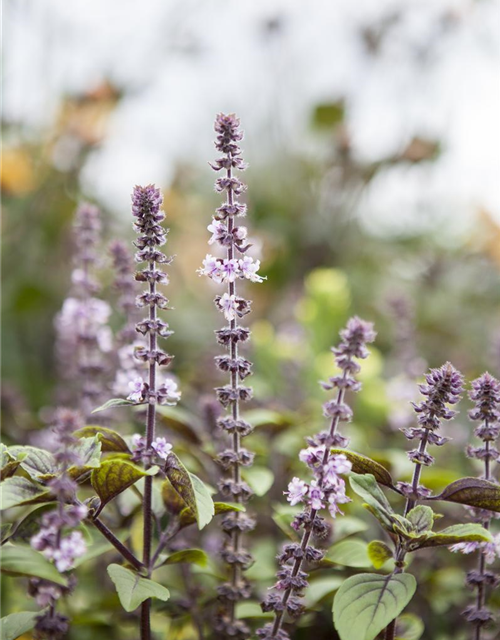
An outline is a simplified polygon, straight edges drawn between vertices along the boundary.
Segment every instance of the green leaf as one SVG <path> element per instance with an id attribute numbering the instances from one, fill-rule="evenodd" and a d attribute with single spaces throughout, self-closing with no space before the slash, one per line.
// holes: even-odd
<path id="1" fill-rule="evenodd" d="M 168 589 L 154 581 L 143 577 L 131 570 L 116 564 L 110 564 L 107 569 L 108 573 L 116 588 L 121 603 L 126 612 L 133 612 L 141 603 L 150 598 L 156 598 L 163 601 L 167 601 L 170 596 Z"/>
<path id="2" fill-rule="evenodd" d="M 367 550 L 368 556 L 371 562 L 375 569 L 380 569 L 385 563 L 389 559 L 393 558 L 393 552 L 389 546 L 382 541 L 374 540 L 369 543 Z"/>
<path id="3" fill-rule="evenodd" d="M 183 408 L 177 406 L 157 405 L 156 409 L 157 415 L 167 427 L 169 431 L 173 431 L 180 434 L 187 440 L 199 445 L 201 441 L 199 433 L 193 426 L 197 424 L 198 419 Z"/>
<path id="4" fill-rule="evenodd" d="M 418 505 L 409 511 L 406 517 L 411 524 L 415 532 L 419 534 L 432 530 L 434 519 L 434 512 L 430 507 L 423 505 Z"/>
<path id="5" fill-rule="evenodd" d="M 46 504 L 34 509 L 22 519 L 17 524 L 11 538 L 12 541 L 20 541 L 28 543 L 31 537 L 39 531 L 41 526 L 41 516 L 48 511 L 54 510 L 54 504 Z"/>
<path id="6" fill-rule="evenodd" d="M 438 532 L 429 532 L 429 534 L 424 540 L 419 542 L 418 548 L 424 548 L 440 546 L 447 546 L 462 542 L 491 542 L 493 539 L 491 533 L 479 524 L 471 523 L 454 525 L 446 528 Z"/>
<path id="7" fill-rule="evenodd" d="M 392 530 L 392 517 L 394 513 L 390 504 L 378 485 L 375 478 L 372 474 L 364 474 L 350 473 L 349 478 L 350 484 L 355 493 L 364 499 L 369 509 L 380 521 L 388 530 Z"/>
<path id="8" fill-rule="evenodd" d="M 198 477 L 193 474 L 189 473 L 180 460 L 175 454 L 170 454 L 166 465 L 165 472 L 173 487 L 183 499 L 193 514 L 200 530 L 210 522 L 213 517 L 215 512 L 213 500 L 205 485 Z"/>
<path id="9" fill-rule="evenodd" d="M 136 406 L 140 404 L 146 404 L 144 403 L 137 403 L 130 400 L 118 398 L 114 398 L 109 400 L 105 403 L 95 409 L 91 412 L 92 414 L 103 411 L 113 408 L 124 406 L 132 406 L 130 405 Z"/>
<path id="10" fill-rule="evenodd" d="M 44 611 L 36 611 L 34 612 L 23 612 L 13 613 L 4 617 L 0 621 L 0 640 L 15 640 L 30 630 L 35 626 L 37 619 Z"/>
<path id="11" fill-rule="evenodd" d="M 38 483 L 33 483 L 25 477 L 15 476 L 4 480 L 0 486 L 0 510 L 4 510 L 12 507 L 35 503 L 44 500 L 44 498 L 49 499 L 50 493 L 47 489 Z"/>
<path id="12" fill-rule="evenodd" d="M 492 483 L 486 480 L 466 477 L 451 483 L 441 493 L 426 500 L 442 500 L 466 505 L 481 509 L 500 512 L 500 486 Z"/>
<path id="13" fill-rule="evenodd" d="M 361 540 L 353 539 L 348 539 L 338 542 L 332 546 L 323 560 L 321 561 L 320 566 L 335 564 L 339 564 L 345 566 L 359 568 L 367 568 L 372 566 L 367 551 L 367 544 Z"/>
<path id="14" fill-rule="evenodd" d="M 48 560 L 39 552 L 27 546 L 13 546 L 9 544 L 1 547 L 1 568 L 2 572 L 9 574 L 30 576 L 42 578 L 62 585 L 66 585 L 66 580 Z"/>
<path id="15" fill-rule="evenodd" d="M 224 503 L 220 502 L 214 502 L 214 515 L 218 515 L 230 512 L 245 512 L 245 507 L 241 505 L 237 504 Z M 196 523 L 196 518 L 193 512 L 190 507 L 185 507 L 179 515 L 179 523 L 182 528 L 190 525 Z"/>
<path id="16" fill-rule="evenodd" d="M 334 624 L 341 640 L 372 640 L 393 620 L 399 615 L 410 601 L 416 589 L 416 580 L 411 574 L 392 574 L 387 576 L 365 573 L 351 577 L 344 581 L 335 597 L 333 607 L 333 614 Z"/>
<path id="17" fill-rule="evenodd" d="M 423 635 L 425 628 L 423 621 L 416 615 L 409 613 L 404 613 L 397 619 L 395 634 L 396 635 L 395 640 L 419 640 Z"/>
<path id="18" fill-rule="evenodd" d="M 8 453 L 15 458 L 19 458 L 19 456 L 24 454 L 24 458 L 19 465 L 35 480 L 45 476 L 53 477 L 57 472 L 57 465 L 53 454 L 45 450 L 30 446 L 16 446 L 9 447 Z"/>
<path id="19" fill-rule="evenodd" d="M 244 479 L 257 496 L 264 496 L 272 486 L 274 481 L 274 474 L 268 468 L 254 466 L 253 467 L 245 468 L 242 474 Z"/>
<path id="20" fill-rule="evenodd" d="M 334 523 L 334 537 L 337 541 L 341 539 L 367 530 L 368 526 L 364 521 L 358 518 L 346 515 L 341 518 L 336 519 Z"/>
<path id="21" fill-rule="evenodd" d="M 77 444 L 73 448 L 74 452 L 78 455 L 81 461 L 78 467 L 88 469 L 99 467 L 102 449 L 101 438 L 97 435 L 87 437 L 82 437 Z"/>
<path id="22" fill-rule="evenodd" d="M 207 554 L 202 549 L 186 549 L 175 552 L 166 558 L 162 565 L 168 565 L 184 563 L 195 564 L 202 567 L 207 566 L 208 560 Z"/>
<path id="23" fill-rule="evenodd" d="M 75 436 L 82 438 L 97 436 L 101 443 L 102 451 L 105 452 L 120 452 L 129 453 L 131 452 L 127 444 L 121 435 L 112 429 L 106 427 L 90 425 L 88 425 L 75 432 Z"/>
<path id="24" fill-rule="evenodd" d="M 152 467 L 146 471 L 132 463 L 128 461 L 120 459 L 112 459 L 103 461 L 99 468 L 93 470 L 91 477 L 91 484 L 101 500 L 101 504 L 98 512 L 100 512 L 105 505 L 126 489 L 131 486 L 141 478 L 145 476 L 151 476 L 157 473 L 159 467 Z"/>
<path id="25" fill-rule="evenodd" d="M 255 619 L 272 619 L 274 615 L 272 612 L 263 612 L 259 603 L 246 601 L 244 602 L 240 602 L 236 604 L 236 619 L 246 619 L 250 618 Z"/>
<path id="26" fill-rule="evenodd" d="M 335 455 L 341 454 L 345 455 L 352 465 L 352 471 L 358 474 L 372 474 L 378 483 L 388 487 L 394 490 L 394 483 L 391 475 L 385 467 L 370 458 L 358 453 L 352 451 L 339 448 L 333 448 L 329 451 Z"/>

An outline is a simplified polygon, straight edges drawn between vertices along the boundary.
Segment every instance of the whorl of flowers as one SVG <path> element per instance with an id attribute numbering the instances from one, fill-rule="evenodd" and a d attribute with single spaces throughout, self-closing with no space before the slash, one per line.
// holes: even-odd
<path id="1" fill-rule="evenodd" d="M 469 446 L 466 451 L 470 457 L 483 461 L 484 469 L 483 478 L 490 481 L 494 481 L 491 475 L 491 462 L 499 459 L 500 455 L 494 444 L 500 433 L 500 382 L 487 372 L 472 382 L 468 397 L 476 404 L 469 414 L 470 420 L 480 422 L 473 432 L 484 444 L 476 448 Z M 464 612 L 464 617 L 476 627 L 475 636 L 476 640 L 480 639 L 482 626 L 493 620 L 493 613 L 485 606 L 487 588 L 496 588 L 500 582 L 500 575 L 486 569 L 486 565 L 494 562 L 496 557 L 500 557 L 500 534 L 494 537 L 494 542 L 471 542 L 455 544 L 449 549 L 467 554 L 479 551 L 478 569 L 467 572 L 466 584 L 477 591 L 476 605 L 468 606 Z M 486 510 L 470 509 L 476 521 L 480 522 L 488 530 L 493 513 Z"/>
<path id="2" fill-rule="evenodd" d="M 281 628 L 285 614 L 293 618 L 299 617 L 304 609 L 300 599 L 308 585 L 306 572 L 302 570 L 303 562 L 314 563 L 322 559 L 323 553 L 310 544 L 311 538 L 323 539 L 328 535 L 329 527 L 324 517 L 318 513 L 327 508 L 333 518 L 342 513 L 339 505 L 350 501 L 345 492 L 345 482 L 341 475 L 351 471 L 351 464 L 344 454 L 334 455 L 330 453 L 331 447 L 345 447 L 348 443 L 347 439 L 336 431 L 340 422 L 350 422 L 353 412 L 345 400 L 346 391 L 358 392 L 362 386 L 355 376 L 361 369 L 357 359 L 365 359 L 369 354 L 365 344 L 373 342 L 376 336 L 372 324 L 355 317 L 350 319 L 345 329 L 340 332 L 341 342 L 338 348 L 332 348 L 337 366 L 342 373 L 330 378 L 328 382 L 320 384 L 327 390 L 336 390 L 336 397 L 323 405 L 324 416 L 330 420 L 329 429 L 307 439 L 309 447 L 301 451 L 299 457 L 312 471 L 313 479 L 308 483 L 296 477 L 291 480 L 285 493 L 291 505 L 305 503 L 304 511 L 295 517 L 291 527 L 298 531 L 303 530 L 301 543 L 286 544 L 277 559 L 281 567 L 276 575 L 278 579 L 273 590 L 261 605 L 264 612 L 273 611 L 275 615 L 274 622 L 266 625 L 257 631 L 257 637 L 267 640 L 274 638 L 289 640 L 289 634 Z"/>
<path id="3" fill-rule="evenodd" d="M 168 276 L 157 265 L 170 265 L 173 260 L 158 249 L 165 244 L 167 232 L 161 225 L 165 215 L 160 209 L 163 199 L 159 189 L 150 185 L 145 187 L 135 186 L 132 196 L 132 213 L 135 218 L 134 229 L 140 234 L 135 243 L 138 250 L 135 255 L 135 261 L 148 263 L 146 267 L 135 274 L 136 281 L 147 283 L 147 289 L 136 297 L 136 305 L 141 308 L 145 307 L 149 309 L 149 315 L 135 324 L 136 332 L 148 339 L 148 343 L 141 344 L 133 348 L 133 358 L 149 368 L 149 377 L 147 381 L 138 374 L 128 382 L 129 399 L 137 403 L 146 403 L 154 407 L 155 403 L 175 405 L 181 397 L 175 382 L 171 379 L 157 375 L 156 367 L 169 365 L 173 357 L 158 347 L 158 338 L 167 338 L 173 333 L 166 322 L 160 319 L 157 314 L 158 309 L 168 309 L 168 299 L 156 289 L 159 284 L 168 285 Z M 131 365 L 133 360 L 126 355 L 132 355 L 130 350 L 123 353 L 122 366 L 125 370 L 129 368 L 135 370 Z M 154 437 L 154 430 L 147 439 L 147 446 L 150 447 Z"/>
<path id="4" fill-rule="evenodd" d="M 60 471 L 48 485 L 58 504 L 55 509 L 44 514 L 41 521 L 41 528 L 30 540 L 30 545 L 52 562 L 60 573 L 65 574 L 73 568 L 75 560 L 86 552 L 86 544 L 81 532 L 74 530 L 87 515 L 87 508 L 76 500 L 77 483 L 67 474 L 70 467 L 82 463 L 72 447 L 78 441 L 73 435 L 74 431 L 85 424 L 79 414 L 68 409 L 60 409 L 56 412 L 53 427 L 59 447 L 53 456 Z M 70 575 L 67 588 L 43 579 L 36 578 L 30 579 L 29 592 L 35 599 L 38 605 L 48 610 L 38 617 L 35 629 L 37 638 L 52 640 L 56 640 L 65 636 L 69 627 L 69 619 L 55 610 L 56 604 L 60 597 L 69 593 L 76 585 L 75 577 Z"/>
<path id="5" fill-rule="evenodd" d="M 459 403 L 463 389 L 463 375 L 448 362 L 439 368 L 431 369 L 425 376 L 426 383 L 419 385 L 420 392 L 425 398 L 421 403 L 413 403 L 414 409 L 418 417 L 418 426 L 402 430 L 408 440 L 419 440 L 419 446 L 406 454 L 415 465 L 412 483 L 399 482 L 397 486 L 407 498 L 405 513 L 408 513 L 418 500 L 429 496 L 431 491 L 419 483 L 422 466 L 431 466 L 434 462 L 434 457 L 427 452 L 427 445 L 443 446 L 449 439 L 439 435 L 438 431 L 443 420 L 450 420 L 458 413 L 447 406 Z"/>
<path id="6" fill-rule="evenodd" d="M 228 412 L 218 420 L 218 424 L 229 436 L 230 446 L 219 454 L 218 462 L 229 473 L 219 484 L 220 493 L 226 498 L 237 503 L 246 503 L 252 495 L 252 489 L 241 479 L 241 467 L 252 465 L 254 454 L 241 446 L 241 439 L 252 431 L 251 425 L 240 417 L 240 402 L 249 400 L 252 396 L 252 389 L 239 383 L 251 374 L 251 363 L 239 354 L 239 345 L 249 339 L 250 331 L 238 325 L 238 320 L 250 312 L 250 302 L 236 293 L 236 284 L 239 279 L 247 279 L 253 282 L 262 282 L 263 278 L 257 274 L 260 262 L 243 255 L 249 247 L 246 227 L 237 224 L 237 218 L 246 215 L 246 205 L 238 201 L 238 197 L 247 187 L 233 174 L 233 170 L 243 170 L 247 167 L 242 158 L 239 143 L 243 137 L 239 119 L 234 115 L 219 114 L 215 121 L 216 140 L 215 147 L 222 154 L 211 166 L 216 172 L 224 170 L 226 174 L 215 181 L 215 188 L 217 192 L 226 194 L 226 200 L 218 209 L 208 229 L 212 234 L 208 244 L 218 244 L 224 252 L 224 257 L 206 256 L 198 273 L 207 276 L 215 282 L 227 284 L 227 292 L 215 297 L 215 305 L 229 324 L 216 332 L 218 343 L 227 349 L 229 353 L 216 357 L 216 365 L 220 370 L 229 374 L 229 384 L 215 389 L 220 403 Z M 235 617 L 236 602 L 251 595 L 250 585 L 242 574 L 252 563 L 252 557 L 245 548 L 242 539 L 242 534 L 253 529 L 255 521 L 245 513 L 235 512 L 223 517 L 222 528 L 228 537 L 221 557 L 230 566 L 230 580 L 218 587 L 218 594 L 223 606 L 217 617 L 216 628 L 224 637 L 239 638 L 249 637 L 250 631 L 247 625 Z"/>
<path id="7" fill-rule="evenodd" d="M 96 266 L 97 247 L 100 236 L 101 227 L 99 210 L 90 204 L 82 203 L 77 210 L 73 227 L 73 234 L 75 250 L 71 292 L 55 320 L 57 335 L 57 351 L 60 369 L 64 379 L 73 381 L 79 397 L 79 406 L 84 416 L 89 415 L 103 392 L 102 375 L 106 369 L 106 362 L 103 355 L 112 349 L 112 338 L 108 322 L 111 312 L 110 305 L 95 296 L 99 290 L 99 285 L 93 274 Z"/>

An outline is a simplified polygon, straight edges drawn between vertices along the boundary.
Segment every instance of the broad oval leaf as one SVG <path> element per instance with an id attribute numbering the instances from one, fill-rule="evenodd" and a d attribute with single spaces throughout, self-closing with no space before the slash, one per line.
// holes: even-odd
<path id="1" fill-rule="evenodd" d="M 1 640 L 15 640 L 29 631 L 35 626 L 37 619 L 44 611 L 36 611 L 34 612 L 23 612 L 13 613 L 4 617 L 0 621 L 0 636 Z"/>
<path id="2" fill-rule="evenodd" d="M 134 464 L 126 460 L 113 458 L 109 460 L 105 460 L 98 469 L 94 469 L 91 476 L 91 484 L 101 500 L 101 504 L 96 515 L 102 510 L 105 505 L 126 489 L 131 486 L 141 478 L 148 475 L 154 475 L 158 472 L 158 467 L 153 467 L 146 471 Z"/>
<path id="3" fill-rule="evenodd" d="M 50 500 L 50 493 L 46 488 L 39 484 L 31 481 L 26 478 L 18 476 L 14 476 L 3 481 L 0 486 L 0 510 L 4 510 L 12 507 L 36 503 Z"/>
<path id="4" fill-rule="evenodd" d="M 108 565 L 107 571 L 116 588 L 121 603 L 126 612 L 132 612 L 146 600 L 150 598 L 156 598 L 163 601 L 167 601 L 170 596 L 168 589 L 153 580 L 142 577 L 135 572 L 119 565 L 115 564 Z"/>
<path id="5" fill-rule="evenodd" d="M 440 500 L 462 504 L 491 511 L 500 512 L 500 486 L 479 478 L 467 477 L 451 483 L 439 494 L 426 500 Z"/>
<path id="6" fill-rule="evenodd" d="M 423 548 L 441 546 L 447 546 L 462 542 L 491 542 L 493 539 L 491 533 L 479 524 L 471 523 L 450 526 L 438 532 L 429 532 L 429 535 L 423 540 L 419 542 L 419 548 Z"/>
<path id="7" fill-rule="evenodd" d="M 126 442 L 120 434 L 114 430 L 109 428 L 96 425 L 88 425 L 75 432 L 75 436 L 82 438 L 92 437 L 97 436 L 101 444 L 102 452 L 120 452 L 129 453 L 131 452 Z"/>
<path id="8" fill-rule="evenodd" d="M 348 539 L 339 542 L 333 545 L 328 552 L 325 558 L 321 561 L 320 566 L 334 564 L 339 564 L 345 566 L 357 568 L 370 568 L 372 564 L 368 556 L 367 545 L 364 541 L 353 539 Z"/>
<path id="9" fill-rule="evenodd" d="M 410 510 L 406 517 L 411 524 L 416 534 L 420 534 L 432 530 L 434 519 L 434 512 L 430 507 L 423 505 L 418 505 Z"/>
<path id="10" fill-rule="evenodd" d="M 103 411 L 113 408 L 125 406 L 137 406 L 140 404 L 146 404 L 144 403 L 137 403 L 130 400 L 119 398 L 114 398 L 109 400 L 105 403 L 95 409 L 91 412 L 92 414 Z"/>
<path id="11" fill-rule="evenodd" d="M 45 476 L 53 477 L 57 472 L 57 465 L 53 454 L 47 451 L 31 446 L 16 446 L 9 447 L 8 453 L 15 458 L 19 458 L 19 456 L 24 455 L 24 458 L 19 465 L 35 480 Z"/>
<path id="12" fill-rule="evenodd" d="M 393 552 L 389 546 L 382 541 L 374 540 L 369 543 L 367 549 L 367 553 L 370 560 L 372 564 L 375 569 L 380 569 L 389 559 L 393 558 Z"/>
<path id="13" fill-rule="evenodd" d="M 392 574 L 387 576 L 365 573 L 351 577 L 344 581 L 335 597 L 333 607 L 333 615 L 334 625 L 339 635 L 341 640 L 372 640 L 393 620 L 399 615 L 410 601 L 416 591 L 416 580 L 411 574 Z"/>
<path id="14" fill-rule="evenodd" d="M 311 608 L 330 595 L 337 591 L 344 581 L 344 577 L 340 576 L 331 575 L 319 578 L 312 580 L 305 594 L 304 601 L 305 608 Z"/>
<path id="15" fill-rule="evenodd" d="M 170 454 L 167 460 L 167 464 L 165 468 L 165 472 L 170 482 L 174 488 L 183 499 L 188 507 L 192 512 L 200 530 L 211 521 L 215 513 L 214 504 L 210 494 L 204 484 L 198 477 L 193 474 L 189 473 L 180 460 L 175 454 Z"/>
<path id="16" fill-rule="evenodd" d="M 368 457 L 352 451 L 339 448 L 333 448 L 329 451 L 335 455 L 341 454 L 345 455 L 352 465 L 352 471 L 358 474 L 372 474 L 378 483 L 393 489 L 395 489 L 394 483 L 391 475 L 387 469 L 384 466 Z"/>
<path id="17" fill-rule="evenodd" d="M 27 546 L 14 546 L 7 544 L 2 547 L 0 555 L 1 561 L 1 571 L 8 574 L 29 576 L 41 578 L 48 580 L 57 584 L 66 585 L 66 580 L 48 560 L 39 552 Z"/>

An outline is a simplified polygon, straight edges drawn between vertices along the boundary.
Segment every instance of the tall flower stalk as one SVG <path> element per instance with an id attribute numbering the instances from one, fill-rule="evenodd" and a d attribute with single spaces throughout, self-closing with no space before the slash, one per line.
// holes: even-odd
<path id="1" fill-rule="evenodd" d="M 495 446 L 495 441 L 500 433 L 499 419 L 500 415 L 500 382 L 488 373 L 484 374 L 472 382 L 469 396 L 475 406 L 469 413 L 470 419 L 479 422 L 473 433 L 482 441 L 482 446 L 478 447 L 468 446 L 467 451 L 468 456 L 480 460 L 484 464 L 482 478 L 492 482 L 491 463 L 500 459 L 500 453 Z M 486 565 L 492 563 L 500 551 L 499 544 L 494 542 L 470 542 L 455 544 L 450 550 L 465 553 L 471 553 L 475 551 L 479 552 L 478 568 L 468 572 L 466 582 L 469 587 L 476 590 L 476 604 L 466 608 L 464 615 L 468 622 L 474 624 L 473 640 L 481 640 L 483 627 L 493 619 L 493 614 L 486 606 L 486 599 L 487 587 L 494 588 L 500 583 L 500 576 L 486 569 Z M 482 509 L 470 509 L 476 522 L 480 522 L 485 529 L 489 529 L 492 516 L 492 512 Z"/>
<path id="2" fill-rule="evenodd" d="M 253 282 L 262 282 L 263 278 L 257 274 L 260 262 L 244 255 L 248 248 L 246 228 L 237 224 L 236 218 L 246 214 L 246 206 L 237 199 L 247 187 L 234 174 L 234 170 L 242 171 L 247 167 L 241 156 L 242 151 L 239 144 L 243 137 L 239 119 L 234 115 L 218 114 L 214 127 L 217 135 L 215 145 L 221 156 L 210 165 L 216 172 L 225 171 L 225 175 L 216 179 L 215 188 L 217 192 L 226 194 L 226 200 L 218 209 L 208 229 L 212 235 L 208 244 L 217 243 L 225 253 L 224 258 L 207 255 L 199 272 L 217 283 L 227 284 L 227 292 L 214 298 L 216 306 L 230 325 L 216 331 L 218 343 L 228 349 L 228 354 L 216 357 L 216 365 L 220 370 L 229 374 L 229 384 L 216 388 L 218 400 L 228 413 L 218 420 L 218 424 L 229 436 L 230 446 L 219 454 L 218 461 L 229 474 L 218 483 L 221 495 L 237 503 L 246 503 L 252 495 L 250 487 L 241 478 L 241 467 L 252 465 L 254 454 L 242 446 L 241 440 L 252 431 L 251 425 L 240 417 L 240 403 L 252 398 L 252 388 L 240 384 L 251 372 L 251 363 L 239 354 L 239 344 L 248 340 L 251 331 L 238 325 L 238 320 L 250 312 L 250 301 L 238 295 L 236 282 L 240 279 L 248 279 Z M 237 638 L 247 638 L 251 634 L 248 626 L 234 615 L 237 601 L 249 597 L 251 593 L 250 585 L 242 573 L 252 564 L 252 558 L 246 549 L 241 534 L 254 529 L 255 521 L 244 513 L 234 512 L 223 518 L 222 527 L 228 537 L 222 553 L 223 560 L 230 566 L 230 580 L 218 587 L 218 594 L 223 606 L 217 617 L 217 630 L 226 637 Z"/>
<path id="3" fill-rule="evenodd" d="M 431 369 L 425 376 L 426 383 L 419 385 L 420 393 L 426 398 L 421 403 L 413 403 L 415 412 L 418 416 L 418 426 L 402 430 L 408 440 L 419 440 L 418 447 L 408 452 L 408 457 L 415 466 L 411 483 L 399 482 L 398 487 L 407 499 L 404 515 L 407 515 L 420 499 L 431 496 L 431 491 L 420 483 L 420 478 L 423 467 L 433 465 L 435 458 L 427 452 L 428 445 L 441 446 L 448 442 L 448 438 L 440 436 L 438 432 L 442 421 L 454 418 L 457 413 L 447 405 L 455 405 L 459 402 L 463 388 L 463 375 L 448 362 L 439 368 Z"/>
<path id="4" fill-rule="evenodd" d="M 102 376 L 106 369 L 105 356 L 112 349 L 112 337 L 108 322 L 111 311 L 109 304 L 95 296 L 100 288 L 94 274 L 97 263 L 97 252 L 101 229 L 100 213 L 97 207 L 83 202 L 77 210 L 73 227 L 74 257 L 74 268 L 72 272 L 72 289 L 55 321 L 57 333 L 57 343 L 56 347 L 61 373 L 65 380 L 71 380 L 78 398 L 77 405 L 84 417 L 88 417 L 103 393 Z"/>
<path id="5" fill-rule="evenodd" d="M 369 354 L 365 344 L 373 342 L 376 336 L 372 324 L 355 317 L 350 319 L 345 329 L 340 332 L 341 341 L 338 347 L 332 349 L 336 364 L 342 373 L 332 377 L 325 383 L 321 383 L 325 390 L 336 390 L 336 397 L 323 405 L 324 416 L 330 420 L 330 428 L 308 439 L 308 448 L 301 451 L 299 458 L 312 470 L 313 480 L 308 483 L 296 477 L 288 484 L 287 498 L 291 505 L 306 503 L 305 510 L 295 518 L 291 525 L 298 531 L 303 530 L 301 543 L 286 544 L 278 558 L 280 566 L 273 592 L 268 595 L 262 605 L 263 611 L 274 611 L 275 620 L 257 631 L 257 636 L 264 640 L 289 640 L 289 634 L 281 628 L 286 614 L 295 619 L 301 615 L 303 607 L 300 599 L 308 585 L 306 572 L 302 570 L 304 562 L 315 563 L 322 559 L 323 553 L 310 544 L 311 538 L 325 539 L 330 528 L 319 512 L 327 507 L 332 517 L 342 513 L 338 505 L 350 501 L 345 492 L 345 481 L 339 476 L 351 470 L 351 464 L 344 454 L 332 455 L 330 451 L 332 447 L 346 447 L 349 441 L 337 431 L 340 422 L 349 422 L 354 414 L 345 400 L 346 391 L 358 392 L 362 385 L 354 378 L 361 368 L 356 359 L 365 359 Z"/>
<path id="6" fill-rule="evenodd" d="M 143 458 L 146 468 L 150 467 L 154 450 L 152 446 L 155 439 L 156 405 L 171 399 L 177 401 L 179 394 L 173 381 L 159 379 L 156 368 L 169 364 L 173 358 L 158 347 L 158 337 L 167 338 L 171 333 L 168 329 L 168 325 L 158 317 L 158 309 L 168 309 L 168 299 L 156 289 L 158 284 L 168 284 L 168 277 L 158 265 L 169 265 L 173 259 L 166 256 L 158 247 L 165 245 L 167 232 L 161 225 L 165 215 L 160 209 L 163 199 L 160 190 L 151 185 L 145 187 L 135 186 L 132 196 L 132 213 L 135 219 L 134 228 L 139 235 L 134 245 L 138 248 L 135 258 L 138 263 L 146 262 L 147 266 L 136 274 L 136 280 L 147 283 L 147 289 L 137 297 L 137 306 L 150 308 L 148 316 L 136 325 L 136 331 L 148 337 L 148 345 L 135 349 L 135 356 L 139 361 L 147 364 L 149 369 L 147 382 L 139 378 L 132 382 L 130 398 L 135 401 L 147 401 L 146 431 Z M 144 489 L 143 504 L 144 527 L 143 532 L 143 563 L 150 576 L 152 569 L 151 555 L 152 539 L 152 476 L 146 476 Z M 151 636 L 150 615 L 151 599 L 147 599 L 141 606 L 141 640 L 149 640 Z"/>
<path id="7" fill-rule="evenodd" d="M 74 431 L 83 426 L 82 417 L 76 412 L 66 409 L 58 409 L 55 414 L 53 429 L 58 447 L 54 454 L 54 459 L 59 471 L 48 485 L 57 502 L 56 508 L 43 515 L 40 529 L 30 540 L 31 546 L 40 552 L 53 563 L 58 571 L 68 577 L 68 586 L 64 587 L 40 578 L 30 579 L 29 591 L 39 605 L 46 611 L 38 617 L 35 627 L 35 637 L 41 640 L 58 640 L 66 636 L 69 626 L 69 619 L 57 610 L 57 603 L 60 598 L 73 590 L 76 584 L 76 577 L 67 574 L 74 566 L 75 560 L 86 552 L 86 545 L 81 532 L 72 530 L 87 516 L 87 507 L 78 502 L 76 495 L 77 485 L 68 473 L 69 467 L 81 465 L 81 460 L 73 447 L 78 441 L 73 435 Z"/>

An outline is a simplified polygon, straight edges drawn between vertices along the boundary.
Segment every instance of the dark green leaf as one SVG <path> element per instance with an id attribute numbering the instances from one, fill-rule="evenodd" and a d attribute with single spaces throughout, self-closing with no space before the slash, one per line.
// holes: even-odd
<path id="1" fill-rule="evenodd" d="M 119 565 L 115 564 L 110 564 L 107 569 L 108 573 L 116 588 L 121 603 L 126 612 L 131 612 L 138 608 L 142 602 L 150 598 L 156 598 L 163 601 L 167 601 L 170 596 L 168 589 L 153 580 L 142 577 L 135 572 Z"/>
<path id="2" fill-rule="evenodd" d="M 1 548 L 1 571 L 8 574 L 31 576 L 46 579 L 57 584 L 66 585 L 66 580 L 48 560 L 39 552 L 27 546 L 13 546 L 8 544 Z"/>
<path id="3" fill-rule="evenodd" d="M 392 530 L 392 517 L 394 513 L 390 504 L 378 485 L 375 478 L 372 474 L 363 474 L 351 473 L 349 476 L 349 481 L 352 488 L 360 497 L 364 499 L 369 509 L 388 530 Z"/>
<path id="4" fill-rule="evenodd" d="M 439 546 L 447 546 L 462 542 L 491 542 L 493 539 L 490 532 L 485 529 L 480 524 L 470 523 L 468 524 L 459 524 L 448 527 L 436 533 L 430 532 L 423 541 L 419 542 L 419 548 L 423 548 Z"/>
<path id="5" fill-rule="evenodd" d="M 88 425 L 75 432 L 75 436 L 80 437 L 90 437 L 97 436 L 101 443 L 102 451 L 105 452 L 117 452 L 130 453 L 130 450 L 127 444 L 121 435 L 117 432 L 109 428 L 100 426 Z"/>
<path id="6" fill-rule="evenodd" d="M 406 517 L 413 527 L 414 531 L 418 534 L 432 530 L 434 519 L 434 512 L 430 507 L 423 505 L 418 505 L 410 510 Z"/>
<path id="7" fill-rule="evenodd" d="M 388 487 L 394 490 L 394 482 L 388 470 L 382 465 L 368 457 L 352 451 L 339 448 L 332 448 L 330 453 L 337 455 L 341 454 L 345 455 L 352 465 L 352 471 L 358 474 L 372 474 L 378 483 Z"/>
<path id="8" fill-rule="evenodd" d="M 482 479 L 466 477 L 456 481 L 447 486 L 442 493 L 426 500 L 442 500 L 466 505 L 481 509 L 500 512 L 500 486 Z"/>
<path id="9" fill-rule="evenodd" d="M 200 530 L 210 522 L 215 513 L 213 501 L 210 494 L 204 484 L 197 476 L 189 473 L 180 460 L 175 454 L 170 454 L 166 465 L 165 472 L 173 487 L 183 499 L 194 515 L 197 523 Z"/>
<path id="10" fill-rule="evenodd" d="M 416 580 L 411 574 L 393 574 L 386 576 L 365 573 L 351 577 L 344 581 L 334 599 L 333 612 L 334 624 L 341 640 L 372 640 L 393 620 L 399 615 L 410 601 L 416 589 Z"/>
<path id="11" fill-rule="evenodd" d="M 148 475 L 154 475 L 158 472 L 158 467 L 153 467 L 146 471 L 134 464 L 128 461 L 119 459 L 112 459 L 104 461 L 98 469 L 94 469 L 91 476 L 91 482 L 93 487 L 101 500 L 99 513 L 105 505 L 126 489 L 131 486 L 141 478 Z"/>
<path id="12" fill-rule="evenodd" d="M 206 567 L 208 560 L 208 556 L 203 550 L 197 549 L 185 549 L 173 553 L 162 562 L 162 566 L 165 565 L 178 564 L 183 563 L 196 564 L 202 567 Z"/>
<path id="13" fill-rule="evenodd" d="M 0 510 L 4 510 L 12 507 L 35 503 L 41 501 L 45 501 L 50 500 L 50 493 L 46 488 L 39 484 L 31 481 L 26 478 L 18 476 L 15 476 L 4 480 L 0 486 Z"/>

